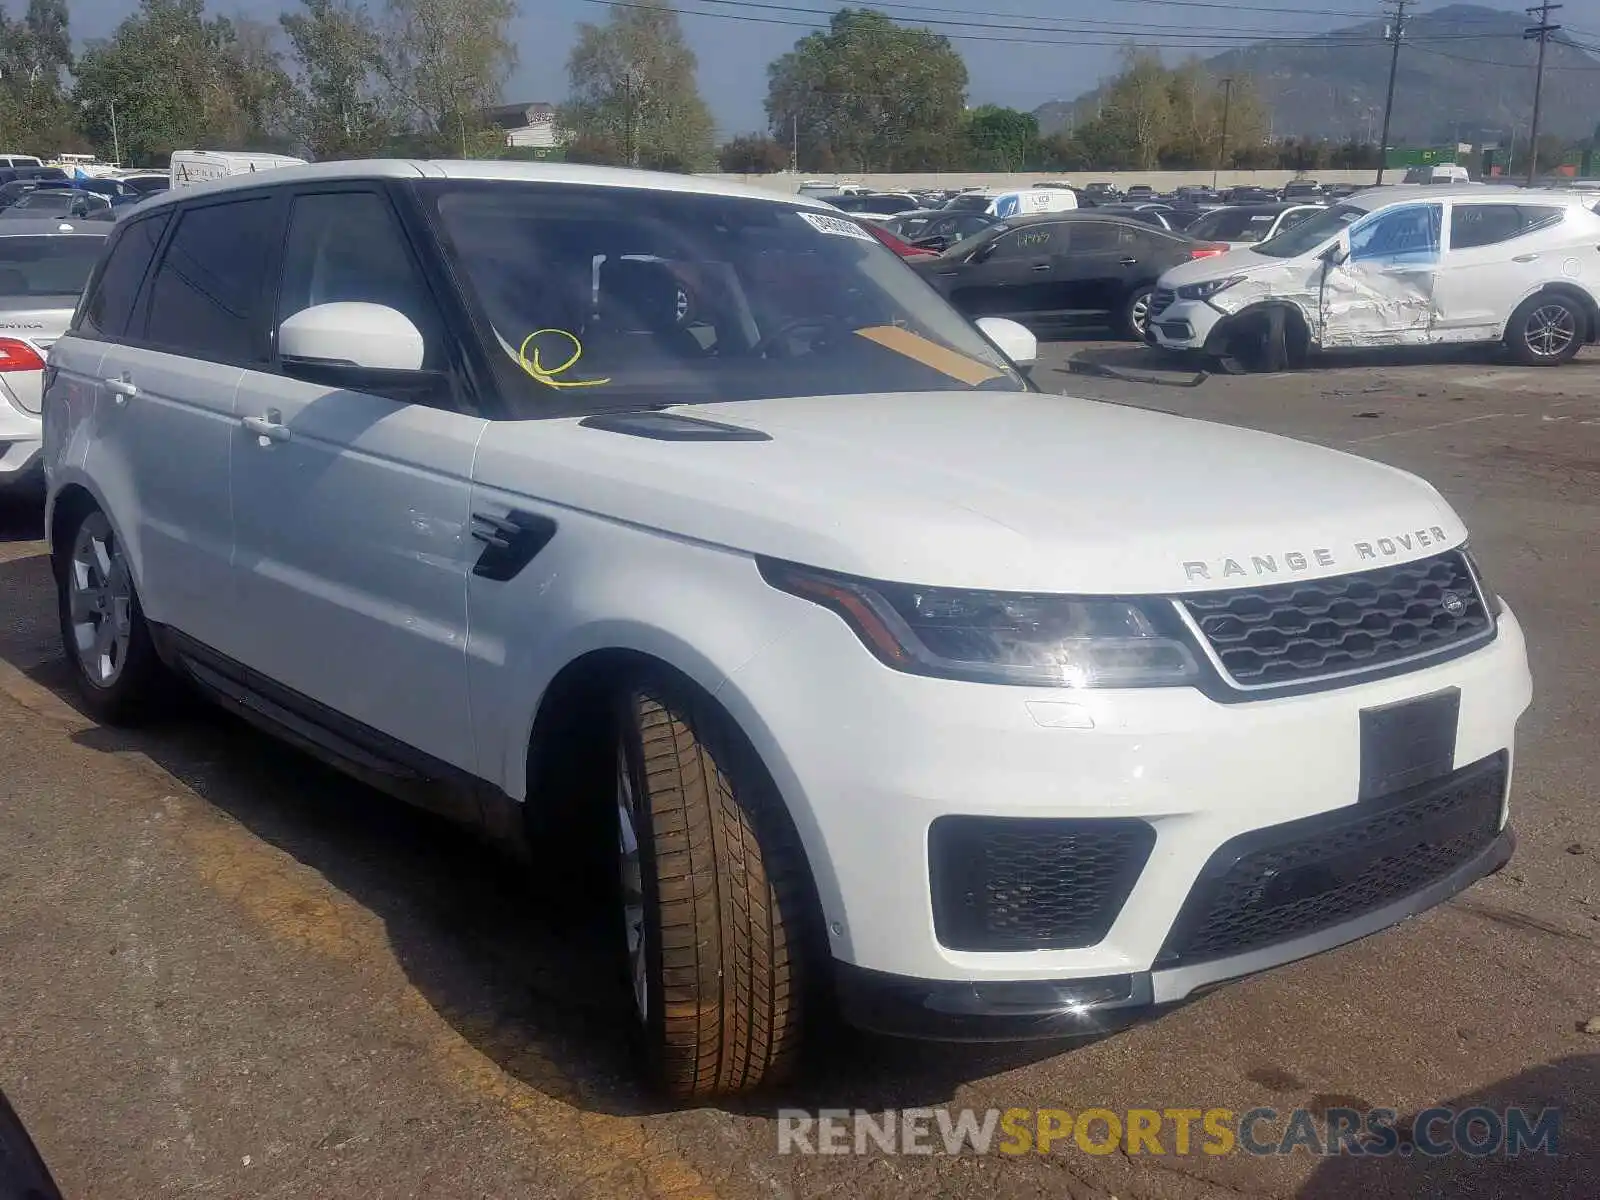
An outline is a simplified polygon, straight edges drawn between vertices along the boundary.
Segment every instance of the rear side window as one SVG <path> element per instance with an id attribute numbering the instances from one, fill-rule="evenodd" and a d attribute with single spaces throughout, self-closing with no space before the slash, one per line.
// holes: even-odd
<path id="1" fill-rule="evenodd" d="M 162 349 L 200 359 L 233 364 L 259 363 L 265 360 L 265 342 L 256 336 L 255 313 L 260 303 L 275 234 L 276 206 L 271 198 L 261 197 L 191 209 L 181 213 L 151 286 L 145 340 Z"/>
<path id="2" fill-rule="evenodd" d="M 1119 243 L 1119 226 L 1103 222 L 1081 222 L 1070 227 L 1070 238 L 1072 253 L 1090 253 L 1110 251 L 1116 249 Z"/>
<path id="3" fill-rule="evenodd" d="M 1458 204 L 1452 210 L 1450 249 L 1462 249 L 1490 245 L 1510 240 L 1537 229 L 1558 223 L 1565 212 L 1560 206 L 1547 205 L 1491 204 Z"/>
<path id="4" fill-rule="evenodd" d="M 82 308 L 76 330 L 87 336 L 101 338 L 119 338 L 126 331 L 134 303 L 170 216 L 166 211 L 134 222 L 123 228 L 113 244 L 87 302 Z"/>

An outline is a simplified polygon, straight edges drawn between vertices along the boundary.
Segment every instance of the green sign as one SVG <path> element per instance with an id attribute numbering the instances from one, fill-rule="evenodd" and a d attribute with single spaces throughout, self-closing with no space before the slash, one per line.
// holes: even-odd
<path id="1" fill-rule="evenodd" d="M 1406 168 L 1420 166 L 1431 166 L 1441 164 L 1454 164 L 1457 160 L 1457 151 L 1454 146 L 1413 149 L 1414 148 L 1389 147 L 1386 154 L 1386 168 Z"/>

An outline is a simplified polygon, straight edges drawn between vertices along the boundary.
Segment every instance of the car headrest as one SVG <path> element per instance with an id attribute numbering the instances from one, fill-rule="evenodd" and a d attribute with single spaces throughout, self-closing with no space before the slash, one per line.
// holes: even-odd
<path id="1" fill-rule="evenodd" d="M 680 284 L 670 268 L 664 263 L 634 259 L 615 259 L 602 263 L 599 279 L 599 311 L 602 322 L 612 330 L 662 332 L 676 329 L 679 325 L 678 303 Z"/>

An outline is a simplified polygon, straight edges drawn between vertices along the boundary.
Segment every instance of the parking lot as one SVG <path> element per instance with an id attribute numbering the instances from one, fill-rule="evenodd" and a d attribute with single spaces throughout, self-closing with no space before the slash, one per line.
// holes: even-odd
<path id="1" fill-rule="evenodd" d="M 603 952 L 609 921 L 546 876 L 497 859 L 464 834 L 346 781 L 220 714 L 205 710 L 138 734 L 98 728 L 71 705 L 36 512 L 6 508 L 0 567 L 0 1080 L 68 1196 L 853 1197 L 1577 1196 L 1591 1194 L 1600 1165 L 1600 1037 L 1582 1030 L 1600 1011 L 1600 757 L 1593 726 L 1600 702 L 1600 352 L 1557 370 L 1515 369 L 1484 353 L 1327 361 L 1299 374 L 1214 377 L 1195 388 L 1153 387 L 1069 373 L 1069 357 L 1184 379 L 1151 352 L 1124 343 L 1072 340 L 1043 345 L 1035 377 L 1044 388 L 1263 428 L 1369 456 L 1424 475 L 1463 513 L 1491 582 L 1517 610 L 1527 632 L 1537 690 L 1520 733 L 1512 806 L 1521 846 L 1509 869 L 1419 919 L 1350 947 L 1218 990 L 1158 1021 L 1092 1044 L 971 1047 L 901 1044 L 834 1029 L 818 1039 L 800 1080 L 783 1092 L 732 1105 L 668 1109 L 635 1090 L 619 1035 L 628 1001 Z M 1434 1105 L 1563 1108 L 1559 1153 L 1509 1159 L 1397 1155 L 1380 1159 L 1084 1151 L 1068 1139 L 1048 1155 L 779 1154 L 779 1109 L 1272 1109 L 1395 1108 L 1405 1117 Z M 1061 472 L 1073 471 L 1075 447 L 1061 446 Z"/>

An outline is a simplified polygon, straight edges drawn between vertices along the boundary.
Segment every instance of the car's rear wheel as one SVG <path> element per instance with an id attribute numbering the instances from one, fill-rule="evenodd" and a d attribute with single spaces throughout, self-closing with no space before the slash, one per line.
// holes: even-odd
<path id="1" fill-rule="evenodd" d="M 643 1056 L 653 1083 L 676 1098 L 698 1098 L 746 1091 L 782 1078 L 793 1065 L 802 1034 L 807 932 L 811 907 L 793 831 L 780 817 L 773 787 L 722 711 L 687 688 L 651 681 L 623 689 L 618 709 L 615 790 L 622 940 Z"/>
<path id="2" fill-rule="evenodd" d="M 156 653 L 120 539 L 102 510 L 88 506 L 63 532 L 55 547 L 59 618 L 64 652 L 73 665 L 83 703 L 98 720 L 113 724 L 133 724 L 164 711 L 172 696 L 173 680 Z"/>
<path id="3" fill-rule="evenodd" d="M 1125 301 L 1120 318 L 1120 331 L 1124 336 L 1137 341 L 1144 341 L 1151 312 L 1151 304 L 1155 289 L 1152 285 L 1135 289 Z"/>
<path id="4" fill-rule="evenodd" d="M 1587 339 L 1587 318 L 1581 306 L 1566 295 L 1546 293 L 1529 298 L 1516 310 L 1508 324 L 1505 338 L 1513 357 L 1522 364 L 1533 366 L 1555 366 L 1570 360 Z"/>

